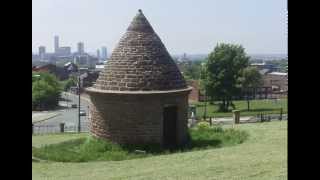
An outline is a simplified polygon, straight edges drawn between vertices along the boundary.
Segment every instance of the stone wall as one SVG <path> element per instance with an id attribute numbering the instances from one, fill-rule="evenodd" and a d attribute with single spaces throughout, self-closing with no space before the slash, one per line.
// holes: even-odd
<path id="1" fill-rule="evenodd" d="M 182 144 L 186 141 L 187 135 L 187 124 L 188 102 L 188 91 L 184 92 L 167 94 L 141 94 L 137 95 L 117 94 L 108 94 L 90 93 L 91 100 L 94 105 L 90 108 L 91 119 L 90 128 L 91 134 L 97 137 L 108 139 L 114 142 L 122 144 L 144 144 L 153 143 L 162 144 L 163 130 L 163 108 L 168 105 L 174 105 L 178 107 L 177 130 L 177 140 L 178 144 Z"/>

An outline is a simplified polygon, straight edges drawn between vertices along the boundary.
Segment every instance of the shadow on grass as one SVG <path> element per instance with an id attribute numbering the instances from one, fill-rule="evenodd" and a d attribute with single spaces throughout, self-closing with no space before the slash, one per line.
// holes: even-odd
<path id="1" fill-rule="evenodd" d="M 217 139 L 212 139 L 214 140 L 195 140 L 191 141 L 190 148 L 191 149 L 196 148 L 198 149 L 210 147 L 214 148 L 215 147 L 221 147 L 222 141 Z"/>

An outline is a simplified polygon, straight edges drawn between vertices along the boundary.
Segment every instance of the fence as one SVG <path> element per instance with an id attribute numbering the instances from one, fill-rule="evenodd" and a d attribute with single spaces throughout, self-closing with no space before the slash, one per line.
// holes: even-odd
<path id="1" fill-rule="evenodd" d="M 68 126 L 63 123 L 58 124 L 42 125 L 40 125 L 32 124 L 32 135 L 41 134 L 53 134 L 57 133 L 74 132 L 78 132 L 78 126 L 76 125 L 68 125 Z M 82 122 L 80 128 L 80 132 L 89 132 L 89 122 Z"/>
<path id="2" fill-rule="evenodd" d="M 277 121 L 288 120 L 288 115 L 279 113 L 280 114 L 273 114 L 259 113 L 254 116 L 250 116 L 250 117 L 244 119 L 240 117 L 240 122 L 238 122 L 242 124 L 245 123 L 255 123 L 264 122 Z M 209 125 L 222 125 L 233 124 L 235 123 L 233 118 L 231 117 L 220 118 L 208 117 L 207 122 L 211 124 Z M 195 126 L 199 121 L 198 121 L 195 119 L 189 119 L 188 126 L 191 127 Z"/>
<path id="3" fill-rule="evenodd" d="M 262 113 L 258 114 L 254 117 L 250 120 L 252 121 L 257 122 L 265 122 L 277 120 L 288 120 L 288 118 L 287 114 L 265 114 Z"/>

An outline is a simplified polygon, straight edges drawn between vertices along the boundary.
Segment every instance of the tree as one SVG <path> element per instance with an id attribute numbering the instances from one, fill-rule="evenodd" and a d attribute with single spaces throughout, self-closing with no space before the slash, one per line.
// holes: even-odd
<path id="1" fill-rule="evenodd" d="M 254 89 L 260 87 L 263 83 L 262 79 L 262 75 L 259 72 L 257 68 L 253 67 L 248 67 L 244 69 L 242 73 L 242 89 L 246 91 L 247 99 L 247 108 L 249 112 L 250 108 L 250 97 L 248 96 L 252 95 L 250 89 Z"/>
<path id="2" fill-rule="evenodd" d="M 58 105 L 59 100 L 61 91 L 61 88 L 59 83 L 57 79 L 54 75 L 47 73 L 41 72 L 43 73 L 32 73 L 32 109 L 49 109 L 53 108 Z M 39 76 L 34 76 L 37 75 Z"/>
<path id="3" fill-rule="evenodd" d="M 207 71 L 206 86 L 207 95 L 213 100 L 221 100 L 222 102 L 220 105 L 220 111 L 228 111 L 229 106 L 234 106 L 232 102 L 232 97 L 240 95 L 241 91 L 241 78 L 243 75 L 243 71 L 249 64 L 249 58 L 246 54 L 244 48 L 240 45 L 226 44 L 222 43 L 217 45 L 213 51 L 208 56 L 208 61 L 206 67 Z"/>
<path id="4" fill-rule="evenodd" d="M 71 76 L 71 77 L 62 83 L 62 84 L 64 91 L 68 91 L 72 86 L 76 86 L 77 84 L 77 77 L 73 76 Z"/>
<path id="5" fill-rule="evenodd" d="M 244 69 L 242 73 L 242 87 L 245 88 L 255 88 L 259 87 L 263 84 L 262 79 L 262 75 L 261 75 L 256 67 L 248 67 Z"/>

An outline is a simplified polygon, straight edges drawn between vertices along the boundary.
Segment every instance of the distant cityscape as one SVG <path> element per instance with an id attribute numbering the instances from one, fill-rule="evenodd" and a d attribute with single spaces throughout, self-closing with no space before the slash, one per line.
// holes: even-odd
<path id="1" fill-rule="evenodd" d="M 85 51 L 85 44 L 82 42 L 78 42 L 77 45 L 77 50 L 73 53 L 70 46 L 62 46 L 60 45 L 59 36 L 54 36 L 54 48 L 53 52 L 48 52 L 45 46 L 39 46 L 38 51 L 37 53 L 32 52 L 32 62 L 38 62 L 56 64 L 61 64 L 65 63 L 72 62 L 81 66 L 93 67 L 97 64 L 100 64 L 107 60 L 108 56 L 107 51 L 107 47 L 103 46 L 99 49 L 98 48 L 95 55 L 93 55 Z"/>
<path id="2" fill-rule="evenodd" d="M 95 52 L 85 52 L 85 45 L 82 41 L 77 43 L 77 50 L 73 53 L 70 46 L 60 46 L 59 36 L 54 36 L 54 52 L 48 52 L 45 46 L 39 46 L 37 53 L 32 52 L 32 62 L 39 62 L 56 64 L 58 62 L 72 62 L 76 64 L 82 65 L 93 66 L 96 64 L 100 64 L 104 62 L 108 59 L 107 47 L 103 46 Z M 258 61 L 263 62 L 273 60 L 279 60 L 288 58 L 287 54 L 248 54 L 248 55 L 252 61 Z M 178 61 L 193 61 L 204 60 L 208 54 L 188 54 L 185 53 L 181 54 L 173 54 L 172 57 Z"/>

